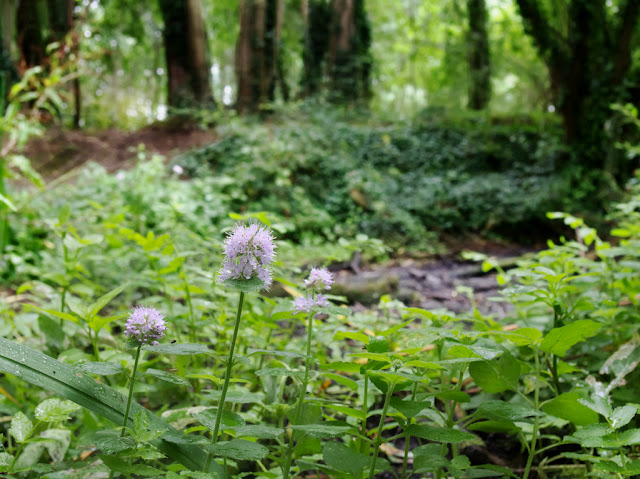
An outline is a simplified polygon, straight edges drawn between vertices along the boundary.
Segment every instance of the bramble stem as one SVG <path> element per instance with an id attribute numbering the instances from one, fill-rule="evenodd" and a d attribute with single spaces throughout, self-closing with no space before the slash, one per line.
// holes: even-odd
<path id="1" fill-rule="evenodd" d="M 239 328 L 245 293 L 244 292 L 240 292 L 239 302 L 233 335 L 229 355 L 227 361 L 227 365 L 224 382 L 220 398 L 218 402 L 218 406 L 213 434 L 211 444 L 216 444 L 226 397 L 232 370 L 233 362 L 233 356 Z M 212 453 L 209 452 L 206 459 L 203 471 L 207 473 L 212 460 Z"/>

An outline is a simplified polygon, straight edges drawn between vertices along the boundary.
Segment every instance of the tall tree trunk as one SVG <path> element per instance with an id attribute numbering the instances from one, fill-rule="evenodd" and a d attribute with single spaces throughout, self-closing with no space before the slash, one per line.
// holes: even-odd
<path id="1" fill-rule="evenodd" d="M 305 29 L 303 49 L 303 73 L 301 81 L 302 92 L 302 96 L 311 96 L 318 93 L 323 82 L 325 66 L 325 61 L 327 54 L 329 42 L 329 28 L 331 17 L 328 0 L 309 0 L 301 5 L 303 9 L 302 14 L 305 25 Z"/>
<path id="2" fill-rule="evenodd" d="M 485 109 L 489 104 L 491 93 L 490 54 L 489 49 L 488 26 L 488 15 L 485 0 L 467 0 L 467 4 L 469 27 L 467 42 L 469 67 L 469 92 L 468 105 L 470 109 L 477 110 Z"/>
<path id="3" fill-rule="evenodd" d="M 238 84 L 236 107 L 239 113 L 254 113 L 265 107 L 263 105 L 274 101 L 278 74 L 279 49 L 282 21 L 282 0 L 242 0 L 240 6 L 240 31 L 236 47 L 235 67 Z"/>
<path id="4" fill-rule="evenodd" d="M 371 32 L 364 5 L 364 0 L 331 0 L 331 15 L 328 54 L 329 95 L 332 100 L 338 102 L 351 102 L 369 99 L 371 94 L 370 78 L 372 62 L 370 52 Z"/>
<path id="5" fill-rule="evenodd" d="M 34 66 L 42 64 L 45 57 L 45 43 L 43 35 L 46 4 L 41 0 L 21 0 L 18 4 L 16 19 L 18 43 L 18 47 L 20 52 L 20 69 L 23 71 Z"/>
<path id="6" fill-rule="evenodd" d="M 206 33 L 200 0 L 158 0 L 164 23 L 163 35 L 168 81 L 168 105 L 175 108 L 194 107 L 210 107 L 215 104 L 212 93 L 209 65 L 207 54 L 207 42 Z"/>
<path id="7" fill-rule="evenodd" d="M 640 0 L 621 0 L 616 16 L 609 15 L 606 10 L 605 0 L 571 0 L 568 5 L 568 21 L 566 38 L 561 36 L 536 0 L 516 0 L 522 17 L 526 33 L 530 35 L 548 67 L 552 92 L 556 109 L 562 117 L 566 140 L 581 157 L 582 161 L 591 168 L 602 169 L 607 157 L 604 129 L 605 122 L 610 114 L 609 104 L 624 101 L 624 80 L 631 63 L 631 41 L 636 30 L 640 13 Z"/>

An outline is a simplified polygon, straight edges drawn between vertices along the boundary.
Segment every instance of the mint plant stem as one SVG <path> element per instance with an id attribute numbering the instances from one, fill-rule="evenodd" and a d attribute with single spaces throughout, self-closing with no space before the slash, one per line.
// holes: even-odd
<path id="1" fill-rule="evenodd" d="M 124 436 L 126 432 L 126 427 L 132 399 L 135 380 L 135 378 L 139 361 L 141 350 L 143 343 L 141 342 L 138 346 L 136 353 L 133 371 L 130 381 L 130 385 L 127 403 L 125 411 L 123 423 L 121 432 L 120 437 Z M 114 472 L 112 469 L 110 472 L 109 479 L 113 479 Z"/>
<path id="2" fill-rule="evenodd" d="M 233 366 L 233 356 L 239 328 L 245 293 L 244 292 L 240 292 L 239 302 L 233 335 L 229 355 L 227 360 L 227 364 L 224 382 L 220 398 L 218 402 L 218 407 L 214 429 L 211 441 L 212 445 L 216 443 L 217 441 L 222 415 L 224 409 L 226 396 Z M 207 472 L 211 463 L 213 453 L 209 452 L 206 459 L 204 467 L 204 472 Z"/>
<path id="3" fill-rule="evenodd" d="M 308 316 L 308 329 L 306 354 L 305 363 L 305 373 L 300 393 L 296 407 L 293 424 L 295 425 L 299 424 L 300 419 L 309 378 L 309 364 L 311 353 L 312 329 L 312 322 L 315 312 L 311 310 Z M 283 469 L 283 479 L 288 479 L 293 455 L 294 443 L 294 434 L 292 431 L 290 438 L 287 453 L 285 465 Z"/>
<path id="4" fill-rule="evenodd" d="M 375 440 L 373 454 L 369 473 L 368 478 L 371 479 L 373 478 L 375 472 L 375 468 L 379 452 L 380 445 L 382 444 L 382 432 L 388 409 L 390 404 L 390 400 L 395 386 L 395 380 L 392 384 L 388 385 L 388 388 L 382 412 L 379 423 Z"/>

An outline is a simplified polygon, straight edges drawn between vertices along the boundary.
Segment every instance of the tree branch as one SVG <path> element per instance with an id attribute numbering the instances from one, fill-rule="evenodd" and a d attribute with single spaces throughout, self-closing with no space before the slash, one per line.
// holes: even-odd
<path id="1" fill-rule="evenodd" d="M 564 62 L 568 55 L 561 40 L 540 8 L 540 2 L 533 0 L 517 0 L 517 4 L 523 21 L 525 32 L 532 37 L 542 57 L 547 63 L 550 68 L 553 69 Z"/>

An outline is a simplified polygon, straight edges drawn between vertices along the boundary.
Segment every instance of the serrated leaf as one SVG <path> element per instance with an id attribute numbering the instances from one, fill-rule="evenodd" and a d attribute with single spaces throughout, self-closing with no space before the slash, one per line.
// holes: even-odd
<path id="1" fill-rule="evenodd" d="M 637 413 L 637 407 L 633 405 L 627 404 L 627 405 L 616 408 L 610 416 L 611 426 L 614 429 L 618 429 L 628 424 L 633 418 Z"/>
<path id="2" fill-rule="evenodd" d="M 355 427 L 340 422 L 336 424 L 331 424 L 331 422 L 326 422 L 321 424 L 311 424 L 295 425 L 289 426 L 290 429 L 295 430 L 299 430 L 312 437 L 317 438 L 339 437 L 345 435 Z"/>
<path id="3" fill-rule="evenodd" d="M 430 394 L 438 399 L 445 400 L 452 400 L 459 403 L 466 403 L 470 402 L 470 398 L 468 394 L 462 391 L 448 390 L 449 391 L 444 391 L 436 393 Z"/>
<path id="4" fill-rule="evenodd" d="M 561 357 L 564 357 L 568 349 L 576 344 L 583 341 L 588 338 L 594 336 L 601 328 L 603 324 L 590 320 L 578 320 L 570 324 L 558 328 L 554 328 L 545 336 L 540 345 L 540 350 L 551 353 Z"/>
<path id="5" fill-rule="evenodd" d="M 472 362 L 469 367 L 469 372 L 478 386 L 483 388 L 486 392 L 493 393 L 497 393 L 509 390 L 515 390 L 517 385 L 520 374 L 520 364 L 508 353 L 504 353 L 499 359 L 490 361 L 484 361 Z"/>
<path id="6" fill-rule="evenodd" d="M 504 352 L 497 349 L 480 347 L 478 346 L 455 345 L 448 349 L 447 356 L 454 358 L 479 358 L 487 360 L 491 360 L 496 358 Z"/>
<path id="7" fill-rule="evenodd" d="M 365 417 L 365 413 L 360 409 L 356 409 L 346 406 L 334 404 L 328 403 L 330 404 L 323 404 L 322 407 L 328 409 L 330 409 L 345 415 L 346 416 L 354 417 L 364 421 Z"/>
<path id="8" fill-rule="evenodd" d="M 230 410 L 225 409 L 222 413 L 219 430 L 220 432 L 226 429 L 245 425 L 244 419 L 238 414 Z M 203 425 L 212 431 L 215 429 L 215 425 L 217 412 L 216 408 L 212 409 L 209 409 L 195 415 L 194 418 Z"/>
<path id="9" fill-rule="evenodd" d="M 360 477 L 363 470 L 370 466 L 371 461 L 369 457 L 341 443 L 335 442 L 327 442 L 323 447 L 323 459 L 327 465 L 339 471 L 344 472 L 356 478 Z M 376 464 L 376 472 L 381 472 L 389 469 L 389 462 L 378 457 Z"/>
<path id="10" fill-rule="evenodd" d="M 226 395 L 225 399 L 225 403 L 239 404 L 260 403 L 264 400 L 264 394 L 260 393 L 253 393 L 245 391 L 237 391 L 229 390 Z M 210 390 L 208 393 L 212 399 L 220 401 L 221 396 L 221 390 Z"/>
<path id="11" fill-rule="evenodd" d="M 419 414 L 423 410 L 430 406 L 430 401 L 422 401 L 402 400 L 396 397 L 391 397 L 390 406 L 397 410 L 401 413 L 407 418 L 412 418 Z"/>
<path id="12" fill-rule="evenodd" d="M 511 420 L 522 420 L 530 417 L 542 415 L 539 412 L 527 405 L 514 404 L 505 402 L 500 400 L 489 400 L 481 403 L 475 414 L 476 417 L 494 420 L 502 420 L 506 419 Z"/>
<path id="13" fill-rule="evenodd" d="M 212 455 L 216 456 L 229 458 L 237 460 L 250 460 L 255 461 L 263 459 L 269 452 L 268 448 L 260 444 L 242 439 L 234 439 L 228 442 L 224 441 L 211 445 L 206 448 Z"/>
<path id="14" fill-rule="evenodd" d="M 285 432 L 281 429 L 270 426 L 264 425 L 245 425 L 233 428 L 235 432 L 238 437 L 253 437 L 259 439 L 276 439 L 281 436 Z"/>
<path id="15" fill-rule="evenodd" d="M 578 399 L 578 402 L 583 405 L 599 414 L 604 416 L 605 418 L 609 418 L 613 412 L 611 406 L 606 398 L 601 396 L 595 395 L 590 398 L 582 398 Z"/>
<path id="16" fill-rule="evenodd" d="M 21 443 L 25 441 L 29 436 L 33 428 L 33 425 L 30 419 L 24 414 L 22 412 L 18 412 L 14 417 L 11 422 L 11 426 L 9 432 L 14 438 L 16 442 Z"/>
<path id="17" fill-rule="evenodd" d="M 238 279 L 228 279 L 224 281 L 224 285 L 229 288 L 238 292 L 251 293 L 260 291 L 265 288 L 265 283 L 256 276 L 255 276 L 250 279 L 236 280 Z"/>
<path id="18" fill-rule="evenodd" d="M 186 355 L 208 354 L 211 352 L 205 344 L 197 343 L 172 343 L 167 344 L 162 344 L 155 346 L 148 345 L 143 347 L 144 350 L 161 354 Z"/>
<path id="19" fill-rule="evenodd" d="M 387 337 L 393 334 L 408 325 L 413 322 L 416 318 L 413 318 L 409 320 L 378 333 L 379 336 Z"/>
<path id="20" fill-rule="evenodd" d="M 136 448 L 136 443 L 134 439 L 130 437 L 122 437 L 118 434 L 107 431 L 100 431 L 94 435 L 93 440 L 97 448 L 107 454 L 114 455 L 126 450 Z"/>
<path id="21" fill-rule="evenodd" d="M 359 373 L 361 369 L 361 365 L 357 363 L 351 362 L 337 361 L 328 364 L 324 364 L 320 365 L 320 370 L 330 370 L 344 372 Z"/>
<path id="22" fill-rule="evenodd" d="M 474 439 L 476 436 L 466 432 L 455 429 L 425 425 L 418 425 L 414 424 L 409 426 L 403 434 L 403 436 L 412 436 L 430 440 L 435 442 L 446 443 L 457 443 L 468 440 Z"/>
<path id="23" fill-rule="evenodd" d="M 256 354 L 267 354 L 272 355 L 278 357 L 303 358 L 305 354 L 298 353 L 291 351 L 276 351 L 261 349 L 257 349 L 249 348 L 247 352 L 247 357 Z"/>
<path id="24" fill-rule="evenodd" d="M 62 400 L 55 398 L 48 399 L 40 403 L 35 410 L 35 416 L 39 421 L 48 422 L 57 422 L 66 420 L 70 418 L 70 414 L 81 408 L 78 404 L 68 400 Z"/>
<path id="25" fill-rule="evenodd" d="M 184 386 L 191 386 L 190 382 L 180 377 L 175 374 L 160 370 L 150 368 L 146 370 L 145 375 L 148 376 L 154 377 L 160 380 L 174 384 Z"/>
<path id="26" fill-rule="evenodd" d="M 449 462 L 442 454 L 442 446 L 439 444 L 426 444 L 413 449 L 414 461 L 414 473 L 423 474 L 428 472 L 432 472 L 436 470 L 447 466 Z"/>

